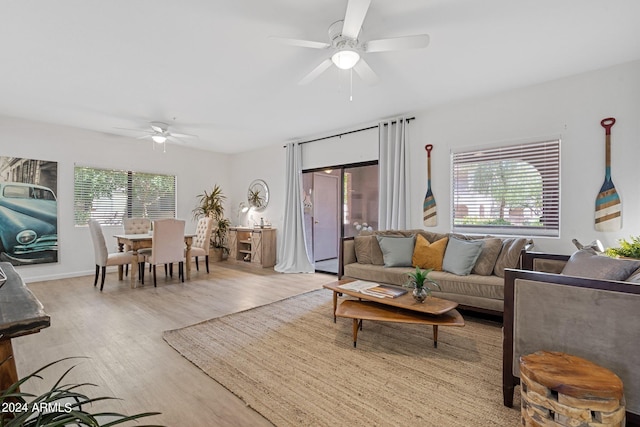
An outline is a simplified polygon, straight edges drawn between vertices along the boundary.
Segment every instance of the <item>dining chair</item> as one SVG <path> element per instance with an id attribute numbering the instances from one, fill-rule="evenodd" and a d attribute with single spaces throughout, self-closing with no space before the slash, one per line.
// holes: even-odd
<path id="1" fill-rule="evenodd" d="M 150 218 L 135 217 L 133 218 L 124 218 L 123 221 L 124 234 L 148 234 L 151 230 L 151 226 L 152 224 Z M 128 275 L 128 264 L 125 268 L 125 275 Z M 126 246 L 125 251 L 129 251 L 131 249 Z"/>
<path id="2" fill-rule="evenodd" d="M 102 272 L 100 291 L 102 291 L 104 285 L 107 266 L 123 265 L 127 265 L 131 263 L 134 255 L 130 252 L 119 252 L 109 253 L 104 236 L 101 225 L 97 220 L 89 219 L 88 224 L 94 248 L 96 269 L 95 271 L 94 288 L 97 284 L 100 271 Z"/>
<path id="3" fill-rule="evenodd" d="M 177 262 L 179 266 L 179 278 L 184 282 L 185 242 L 184 232 L 185 228 L 185 221 L 176 219 L 165 219 L 153 221 L 153 235 L 151 253 L 144 255 L 145 261 L 152 265 L 154 287 L 157 287 L 156 272 L 156 266 L 160 264 L 171 265 Z M 142 283 L 144 283 L 144 273 L 142 273 Z"/>
<path id="4" fill-rule="evenodd" d="M 124 218 L 123 220 L 124 234 L 146 234 L 150 232 L 152 224 L 150 218 Z"/>
<path id="5" fill-rule="evenodd" d="M 200 218 L 196 227 L 196 235 L 193 240 L 190 255 L 195 258 L 196 271 L 199 271 L 198 258 L 200 255 L 205 257 L 206 272 L 209 273 L 209 258 L 210 240 L 213 229 L 213 219 L 209 217 Z"/>

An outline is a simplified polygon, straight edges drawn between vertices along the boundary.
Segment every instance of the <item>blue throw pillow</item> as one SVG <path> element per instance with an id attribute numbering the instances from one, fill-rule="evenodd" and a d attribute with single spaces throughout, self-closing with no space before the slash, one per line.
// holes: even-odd
<path id="1" fill-rule="evenodd" d="M 411 267 L 415 243 L 415 236 L 406 237 L 376 236 L 383 255 L 384 263 L 384 267 Z"/>
<path id="2" fill-rule="evenodd" d="M 484 244 L 483 240 L 462 240 L 452 236 L 449 240 L 445 253 L 443 263 L 443 270 L 454 274 L 464 276 L 469 275 L 482 251 Z"/>

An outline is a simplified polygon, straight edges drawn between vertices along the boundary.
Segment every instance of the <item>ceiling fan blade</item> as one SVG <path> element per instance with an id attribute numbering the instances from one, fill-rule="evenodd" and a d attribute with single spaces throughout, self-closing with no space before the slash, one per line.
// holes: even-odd
<path id="1" fill-rule="evenodd" d="M 360 31 L 371 2 L 371 0 L 349 0 L 347 6 L 345 17 L 343 25 L 342 35 L 356 40 Z"/>
<path id="2" fill-rule="evenodd" d="M 172 136 L 178 138 L 198 138 L 198 136 L 197 135 L 178 133 L 170 132 L 170 136 Z"/>
<path id="3" fill-rule="evenodd" d="M 167 141 L 172 141 L 170 142 L 176 143 L 183 144 L 184 142 L 178 138 L 175 137 L 175 134 L 173 134 L 168 136 L 167 137 Z"/>
<path id="4" fill-rule="evenodd" d="M 151 139 L 152 135 L 148 134 L 150 135 L 145 135 L 135 138 L 138 139 Z"/>
<path id="5" fill-rule="evenodd" d="M 125 130 L 135 132 L 141 133 L 142 132 L 149 132 L 149 130 L 147 129 L 134 129 L 128 128 L 114 127 L 113 129 Z"/>
<path id="6" fill-rule="evenodd" d="M 166 123 L 158 122 L 150 122 L 150 125 L 151 129 L 158 133 L 162 133 L 166 131 L 168 129 L 168 125 Z"/>
<path id="7" fill-rule="evenodd" d="M 309 83 L 315 79 L 333 64 L 330 58 L 327 58 L 309 73 L 301 80 L 297 83 L 300 85 L 305 85 Z"/>
<path id="8" fill-rule="evenodd" d="M 379 80 L 377 75 L 371 68 L 365 60 L 361 58 L 356 64 L 353 68 L 356 73 L 369 85 L 375 85 Z"/>
<path id="9" fill-rule="evenodd" d="M 384 39 L 373 40 L 366 43 L 365 51 L 369 53 L 372 52 L 378 52 L 409 49 L 424 48 L 428 46 L 430 39 L 429 35 L 425 34 L 420 35 L 406 36 L 401 37 Z"/>
<path id="10" fill-rule="evenodd" d="M 276 37 L 271 37 L 269 38 L 284 44 L 293 46 L 309 48 L 320 49 L 324 49 L 332 46 L 328 43 L 312 41 L 296 39 Z"/>

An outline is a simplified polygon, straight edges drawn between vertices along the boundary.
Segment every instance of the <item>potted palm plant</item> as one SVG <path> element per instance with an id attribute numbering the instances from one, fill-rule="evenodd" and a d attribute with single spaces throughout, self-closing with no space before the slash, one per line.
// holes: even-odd
<path id="1" fill-rule="evenodd" d="M 204 191 L 203 194 L 198 195 L 198 204 L 192 212 L 195 220 L 201 217 L 212 217 L 214 230 L 211 239 L 211 246 L 212 250 L 211 261 L 221 261 L 226 254 L 230 253 L 227 244 L 228 229 L 230 225 L 230 221 L 224 217 L 224 203 L 226 197 L 217 183 L 210 192 Z"/>
<path id="2" fill-rule="evenodd" d="M 433 280 L 428 277 L 428 275 L 433 269 L 431 268 L 423 270 L 418 267 L 417 266 L 415 272 L 408 273 L 409 278 L 404 286 L 413 288 L 413 296 L 415 300 L 421 303 L 430 295 L 432 290 L 430 286 L 434 286 L 440 289 L 440 286 Z"/>

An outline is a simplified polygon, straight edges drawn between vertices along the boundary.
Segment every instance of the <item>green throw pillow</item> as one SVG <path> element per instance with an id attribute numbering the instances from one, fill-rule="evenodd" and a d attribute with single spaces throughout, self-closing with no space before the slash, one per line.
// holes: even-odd
<path id="1" fill-rule="evenodd" d="M 449 240 L 445 253 L 443 263 L 443 270 L 457 275 L 464 276 L 469 275 L 482 251 L 484 244 L 483 240 L 461 240 L 452 236 Z"/>
<path id="2" fill-rule="evenodd" d="M 415 243 L 415 236 L 413 235 L 410 237 L 402 237 L 376 236 L 383 255 L 384 263 L 384 267 L 411 267 Z"/>

